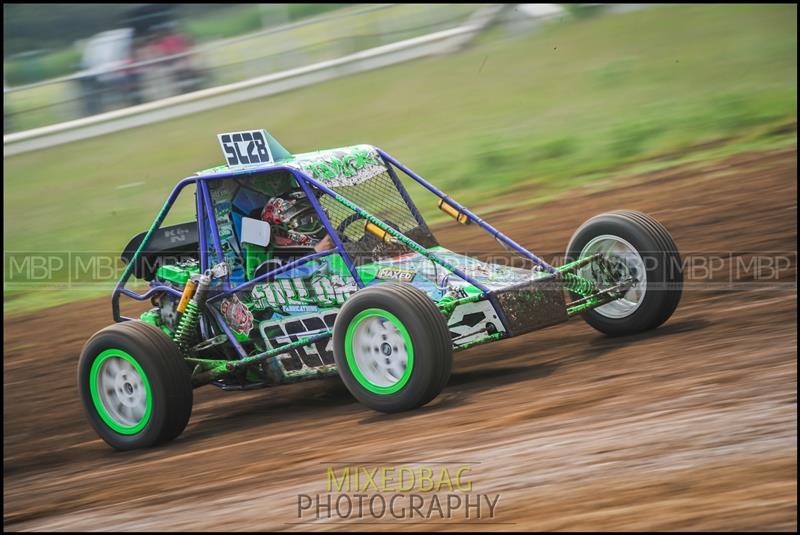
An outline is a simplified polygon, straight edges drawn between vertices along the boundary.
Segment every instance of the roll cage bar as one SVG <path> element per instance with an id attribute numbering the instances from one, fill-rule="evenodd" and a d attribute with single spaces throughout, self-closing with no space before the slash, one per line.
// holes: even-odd
<path id="1" fill-rule="evenodd" d="M 207 182 L 271 171 L 285 171 L 294 177 L 305 193 L 320 217 L 322 223 L 334 243 L 334 248 L 315 253 L 286 264 L 234 287 L 230 285 L 228 278 L 222 280 L 222 291 L 207 300 L 206 307 L 233 345 L 242 359 L 249 357 L 217 310 L 209 304 L 306 263 L 336 253 L 340 255 L 359 288 L 365 286 L 341 240 L 313 192 L 312 187 L 319 190 L 381 229 L 412 250 L 422 255 L 478 288 L 482 293 L 478 298 L 485 297 L 497 305 L 495 294 L 484 285 L 429 250 L 382 221 L 332 189 L 295 167 L 286 165 L 265 165 L 257 167 L 190 176 L 179 181 L 168 197 L 153 223 L 126 266 L 112 293 L 112 311 L 115 322 L 135 319 L 120 315 L 119 296 L 124 295 L 142 302 L 158 292 L 166 292 L 180 298 L 182 293 L 166 285 L 158 285 L 141 294 L 125 288 L 138 258 L 162 223 L 181 191 L 190 184 L 196 184 L 196 201 L 201 273 L 210 268 L 206 229 L 210 230 L 213 243 L 213 255 L 219 263 L 225 261 Z M 382 158 L 393 181 L 415 217 L 421 221 L 420 215 L 394 171 L 395 167 L 486 231 L 496 239 L 551 274 L 560 272 L 564 267 L 556 269 L 502 233 L 379 148 L 375 148 Z M 507 321 L 501 315 L 500 319 L 507 328 Z M 200 322 L 201 328 L 205 332 L 204 322 Z"/>

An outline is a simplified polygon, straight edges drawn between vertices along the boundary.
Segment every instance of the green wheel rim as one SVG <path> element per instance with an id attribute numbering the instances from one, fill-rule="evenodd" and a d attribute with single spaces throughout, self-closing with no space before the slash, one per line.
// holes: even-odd
<path id="1" fill-rule="evenodd" d="M 118 348 L 109 348 L 100 353 L 95 360 L 90 371 L 89 382 L 89 388 L 94 406 L 98 414 L 106 425 L 116 432 L 125 435 L 132 435 L 142 431 L 149 421 L 152 413 L 152 393 L 147 376 L 139 363 L 128 353 Z M 125 388 L 129 388 L 131 394 L 137 394 L 136 399 L 141 403 L 142 395 L 144 399 L 144 413 L 135 423 L 127 424 L 121 420 L 122 413 L 113 405 L 122 406 L 122 397 L 127 400 Z M 107 375 L 101 378 L 101 373 L 111 372 L 110 367 L 114 363 L 119 370 L 119 361 L 128 363 L 133 373 L 131 382 L 127 381 L 120 385 L 114 384 Z M 118 386 L 123 389 L 121 396 L 114 392 L 112 386 Z M 137 379 L 141 379 L 145 393 L 138 392 L 139 388 Z M 111 403 L 115 396 L 120 404 Z"/>
<path id="2" fill-rule="evenodd" d="M 412 373 L 414 360 L 413 346 L 410 335 L 401 321 L 394 315 L 384 310 L 376 308 L 369 308 L 356 315 L 350 323 L 347 329 L 345 339 L 345 353 L 348 366 L 353 375 L 360 385 L 370 392 L 382 395 L 392 394 L 402 389 L 408 382 Z M 364 330 L 371 325 L 379 325 L 386 328 L 385 322 L 390 323 L 395 329 L 387 328 L 389 337 L 399 335 L 404 345 L 404 355 L 407 359 L 405 369 L 400 377 L 393 384 L 381 385 L 367 377 L 371 372 L 360 369 L 359 361 L 363 364 L 364 353 L 356 355 L 356 351 L 364 351 L 360 348 L 353 348 L 365 334 Z M 374 358 L 376 362 L 386 357 L 392 357 L 392 352 L 388 355 L 382 352 L 378 354 L 376 345 L 376 354 L 381 358 Z M 392 345 L 383 341 L 382 346 Z"/>

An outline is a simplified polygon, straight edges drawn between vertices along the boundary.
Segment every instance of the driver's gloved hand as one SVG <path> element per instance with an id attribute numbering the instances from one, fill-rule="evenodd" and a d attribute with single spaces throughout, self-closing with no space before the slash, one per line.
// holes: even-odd
<path id="1" fill-rule="evenodd" d="M 318 243 L 314 245 L 315 252 L 321 252 L 326 251 L 335 247 L 335 245 L 332 239 L 328 233 Z"/>

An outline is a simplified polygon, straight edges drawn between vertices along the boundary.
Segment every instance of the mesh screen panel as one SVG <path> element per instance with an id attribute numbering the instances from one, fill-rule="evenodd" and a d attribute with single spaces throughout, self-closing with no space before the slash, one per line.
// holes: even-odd
<path id="1" fill-rule="evenodd" d="M 387 170 L 358 184 L 332 187 L 334 191 L 418 243 L 424 247 L 431 247 L 438 244 L 423 219 L 416 219 L 405 199 Z M 389 244 L 365 231 L 365 220 L 361 218 L 352 210 L 327 195 L 321 195 L 320 202 L 343 242 L 346 250 L 356 265 L 407 253 L 411 250 L 399 243 Z"/>

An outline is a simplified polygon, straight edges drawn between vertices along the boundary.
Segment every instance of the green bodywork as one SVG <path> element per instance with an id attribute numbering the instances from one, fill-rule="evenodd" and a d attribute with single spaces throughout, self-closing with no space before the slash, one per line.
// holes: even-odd
<path id="1" fill-rule="evenodd" d="M 172 338 L 173 333 L 171 329 L 166 325 L 162 322 L 160 313 L 156 310 L 148 310 L 140 315 L 140 320 L 146 323 L 148 323 L 159 328 L 166 334 Z"/>
<path id="2" fill-rule="evenodd" d="M 379 273 L 385 270 L 401 273 L 405 267 L 380 260 L 355 266 L 355 274 L 338 253 L 305 264 L 311 270 L 309 275 L 279 275 L 274 280 L 261 282 L 235 293 L 212 298 L 204 307 L 212 309 L 217 319 L 226 323 L 232 336 L 244 347 L 247 357 L 236 360 L 213 358 L 194 353 L 199 312 L 190 306 L 178 325 L 165 325 L 157 310 L 146 311 L 140 319 L 156 326 L 174 338 L 194 368 L 194 384 L 202 384 L 257 364 L 269 382 L 286 382 L 335 373 L 334 362 L 323 360 L 311 366 L 301 358 L 299 367 L 285 367 L 294 351 L 318 347 L 307 357 L 321 359 L 321 352 L 331 335 L 336 312 L 358 288 L 352 275 L 357 274 L 366 286 L 386 278 Z M 270 176 L 221 166 L 197 173 L 204 176 L 234 172 L 233 178 L 207 182 L 224 258 L 218 260 L 211 238 L 206 241 L 211 261 L 224 261 L 231 271 L 251 281 L 256 267 L 274 255 L 269 248 L 237 243 L 231 219 L 231 202 L 236 188 L 248 181 L 249 187 L 265 195 L 279 195 L 298 186 L 295 179 L 284 170 Z M 361 145 L 311 153 L 292 155 L 270 137 L 270 143 L 276 166 L 286 166 L 300 170 L 331 188 L 361 184 L 386 171 L 386 165 L 374 146 Z M 574 306 L 567 306 L 565 318 L 610 301 L 609 295 L 595 295 L 597 288 L 593 282 L 574 273 L 589 260 L 581 259 L 557 269 L 554 275 L 530 270 L 527 276 L 532 286 L 517 278 L 492 279 L 496 266 L 485 264 L 490 273 L 483 279 L 473 276 L 492 290 L 512 291 L 534 297 L 542 293 L 535 282 L 542 277 L 556 284 L 559 293 L 563 290 L 580 297 Z M 338 203 L 383 231 L 411 254 L 450 274 L 467 268 L 456 255 L 439 246 L 426 247 L 333 189 L 330 196 Z M 433 297 L 451 329 L 466 315 L 501 313 L 480 288 L 461 280 L 456 293 L 444 292 Z M 493 341 L 512 335 L 496 314 L 491 318 L 484 315 L 485 330 L 469 329 L 453 347 L 458 350 Z M 199 275 L 199 265 L 185 264 L 158 267 L 156 277 L 179 291 L 191 277 Z M 166 214 L 165 204 L 142 244 L 162 222 Z M 517 314 L 517 325 L 537 304 L 525 302 L 525 314 Z M 317 326 L 313 328 L 298 322 L 313 321 Z M 283 329 L 290 323 L 297 324 L 296 330 Z M 126 266 L 125 278 L 130 275 L 132 263 Z"/>
<path id="3" fill-rule="evenodd" d="M 156 277 L 159 279 L 170 282 L 181 287 L 185 285 L 192 275 L 199 275 L 200 268 L 198 262 L 192 262 L 190 263 L 160 265 L 156 271 Z"/>
<path id="4" fill-rule="evenodd" d="M 361 170 L 370 165 L 383 166 L 383 162 L 377 154 L 370 151 L 367 147 L 356 146 L 341 150 L 341 154 L 310 153 L 297 155 L 292 164 L 307 172 L 314 178 L 324 182 L 328 182 L 340 178 L 352 178 Z"/>

